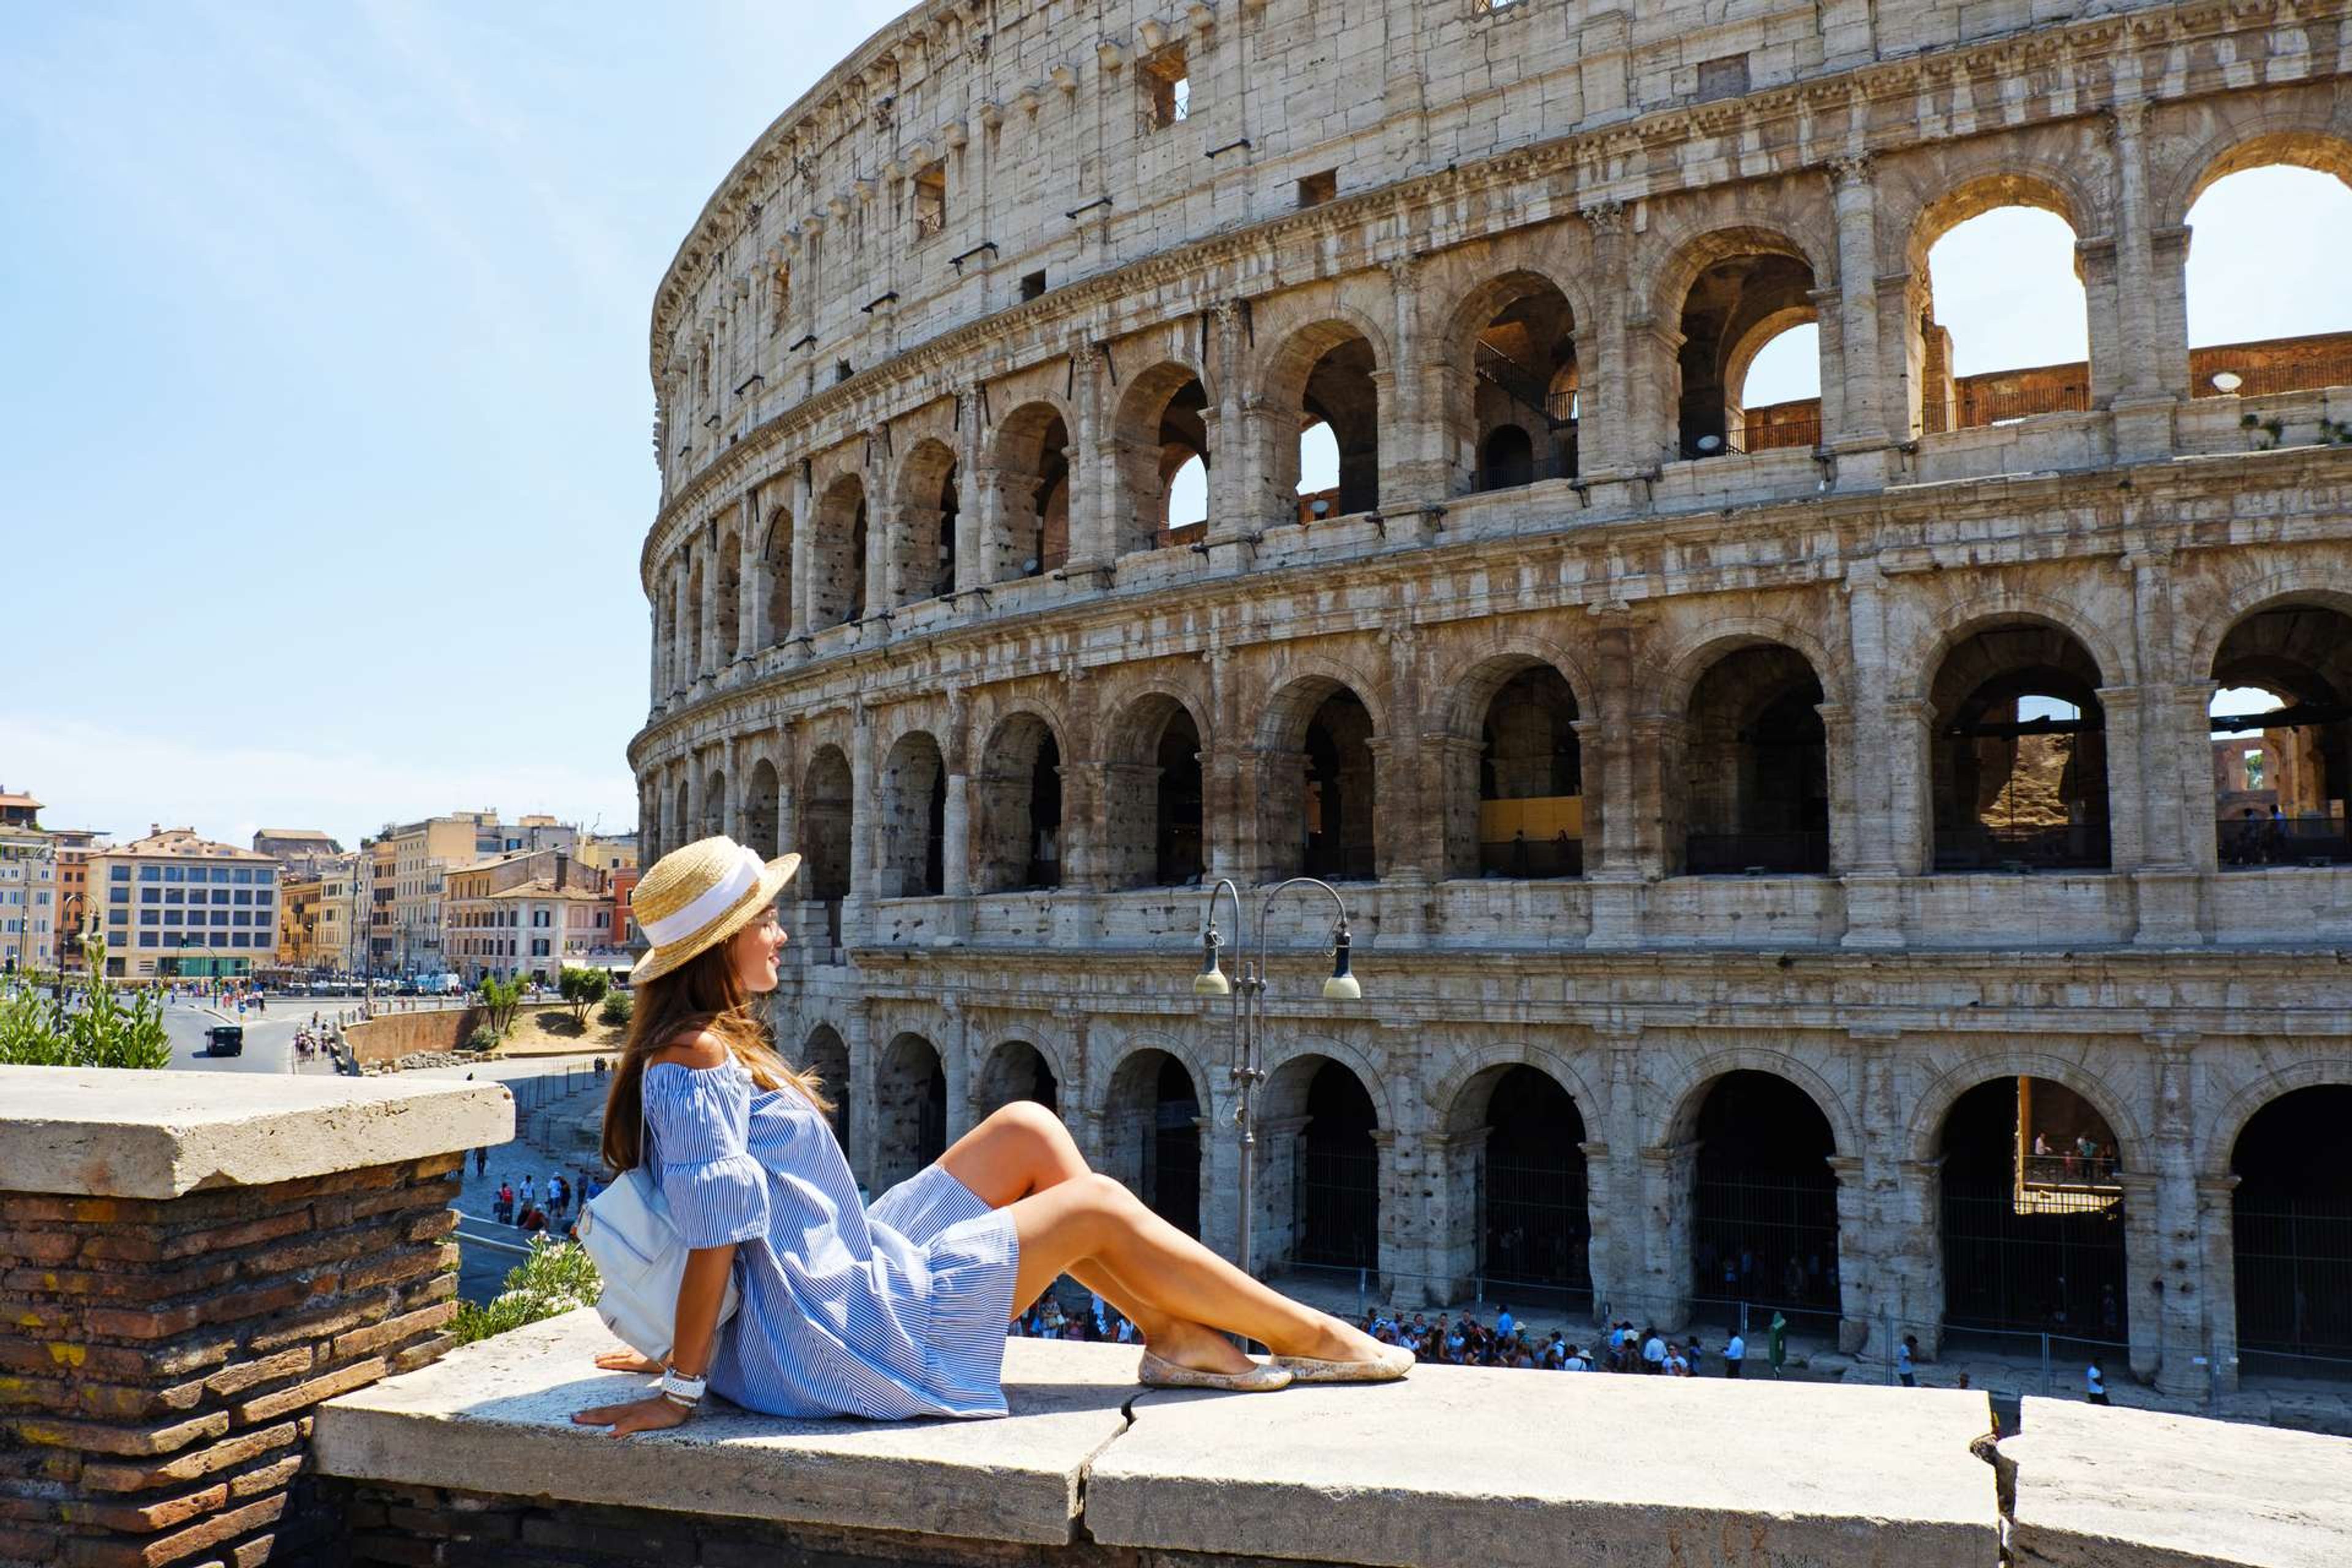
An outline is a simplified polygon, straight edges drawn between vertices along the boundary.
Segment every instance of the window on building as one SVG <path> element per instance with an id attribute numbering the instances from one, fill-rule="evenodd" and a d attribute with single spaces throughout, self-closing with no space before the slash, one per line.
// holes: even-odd
<path id="1" fill-rule="evenodd" d="M 143 882 L 154 882 L 162 879 L 162 868 L 154 866 L 143 866 L 139 868 L 139 879 Z"/>
<path id="2" fill-rule="evenodd" d="M 1327 204 L 1337 198 L 1337 170 L 1328 170 L 1300 179 L 1297 183 L 1297 206 L 1303 209 Z"/>
<path id="3" fill-rule="evenodd" d="M 168 883 L 180 883 L 185 881 L 185 873 L 183 868 L 173 866 L 163 868 L 163 880 Z"/>
<path id="4" fill-rule="evenodd" d="M 110 882 L 128 882 L 131 879 L 131 867 L 118 864 L 110 867 Z"/>
<path id="5" fill-rule="evenodd" d="M 1138 78 L 1145 97 L 1145 114 L 1152 130 L 1169 128 L 1189 118 L 1190 98 L 1189 65 L 1183 46 L 1169 45 L 1142 63 Z"/>
<path id="6" fill-rule="evenodd" d="M 131 889 L 125 888 L 110 889 L 109 900 L 110 904 L 127 904 L 130 900 Z"/>
<path id="7" fill-rule="evenodd" d="M 167 888 L 163 890 L 163 901 L 170 904 L 181 904 L 186 900 L 185 889 L 178 888 Z"/>
<path id="8" fill-rule="evenodd" d="M 212 868 L 209 879 L 215 884 L 227 884 L 231 879 L 230 869 L 226 868 Z"/>
<path id="9" fill-rule="evenodd" d="M 226 905 L 230 903 L 232 896 L 230 891 L 216 889 L 212 892 L 211 902 L 215 905 Z"/>
<path id="10" fill-rule="evenodd" d="M 913 215 L 916 237 L 920 240 L 935 237 L 946 228 L 948 212 L 945 163 L 940 162 L 929 165 L 916 173 L 913 178 Z"/>
<path id="11" fill-rule="evenodd" d="M 232 880 L 236 883 L 243 884 L 250 884 L 253 879 L 253 870 L 249 868 L 236 868 Z"/>
<path id="12" fill-rule="evenodd" d="M 1024 302 L 1041 298 L 1047 289 L 1047 277 L 1044 269 L 1023 276 L 1020 286 L 1020 298 Z"/>

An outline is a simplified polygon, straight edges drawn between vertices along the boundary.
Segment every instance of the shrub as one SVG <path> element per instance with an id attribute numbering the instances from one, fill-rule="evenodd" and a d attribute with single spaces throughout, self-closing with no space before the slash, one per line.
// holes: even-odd
<path id="1" fill-rule="evenodd" d="M 602 1284 L 584 1248 L 573 1242 L 551 1240 L 543 1236 L 533 1238 L 530 1257 L 508 1272 L 500 1294 L 484 1305 L 460 1301 L 451 1330 L 458 1344 L 469 1343 L 594 1303 Z"/>
<path id="2" fill-rule="evenodd" d="M 65 989 L 45 997 L 33 986 L 13 984 L 0 991 L 0 1064 L 158 1069 L 170 1067 L 173 1053 L 163 1019 L 162 992 L 151 987 L 131 992 L 127 1000 L 105 975 L 106 949 L 102 940 L 88 942 L 91 976 L 76 1006 L 68 1006 Z"/>
<path id="3" fill-rule="evenodd" d="M 463 1049 L 477 1053 L 486 1053 L 495 1050 L 500 1042 L 500 1037 L 496 1030 L 486 1023 L 476 1026 L 467 1035 L 463 1043 Z"/>
<path id="4" fill-rule="evenodd" d="M 607 995 L 599 1010 L 598 1018 L 601 1023 L 616 1027 L 625 1027 L 632 1019 L 634 1008 L 634 996 L 626 991 L 615 991 Z"/>
<path id="5" fill-rule="evenodd" d="M 571 1006 L 573 1021 L 584 1026 L 588 1008 L 603 1001 L 611 991 L 610 976 L 604 970 L 565 966 L 560 972 L 558 990 L 562 999 Z"/>

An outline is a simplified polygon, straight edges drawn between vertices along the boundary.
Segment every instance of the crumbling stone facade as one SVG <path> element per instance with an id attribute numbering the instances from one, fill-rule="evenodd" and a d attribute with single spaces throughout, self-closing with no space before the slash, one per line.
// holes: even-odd
<path id="1" fill-rule="evenodd" d="M 1809 1280 L 1850 1349 L 1902 1322 L 1933 1343 L 1952 1289 L 1947 1122 L 1968 1090 L 2011 1078 L 2061 1085 L 2105 1129 L 2119 1272 L 2094 1299 L 2138 1373 L 2178 1393 L 2235 1371 L 2234 1150 L 2251 1118 L 2295 1090 L 2352 1084 L 2352 869 L 2324 856 L 2226 857 L 2207 711 L 2216 688 L 2262 679 L 2331 712 L 2352 631 L 2352 461 L 2329 437 L 2345 387 L 2211 395 L 2187 345 L 2185 214 L 2215 178 L 2270 162 L 2348 171 L 2342 5 L 2117 5 L 2085 22 L 2063 6 L 1825 4 L 1796 17 L 1461 0 L 1254 0 L 1098 6 L 925 4 L 875 37 L 769 129 L 712 198 L 656 296 L 651 345 L 664 497 L 640 560 L 654 623 L 651 714 L 631 748 L 650 855 L 711 830 L 806 852 L 779 1033 L 835 1072 L 854 1164 L 879 1189 L 1010 1094 L 1050 1095 L 1089 1153 L 1166 1200 L 1194 1179 L 1201 1233 L 1230 1248 L 1238 1219 L 1228 1019 L 1191 994 L 1208 879 L 1344 879 L 1366 1001 L 1341 1010 L 1314 1000 L 1325 908 L 1276 906 L 1255 1262 L 1357 1259 L 1402 1294 L 1448 1298 L 1500 1271 L 1493 1173 L 1529 1086 L 1560 1096 L 1544 1169 L 1581 1191 L 1563 1226 L 1596 1306 L 1677 1323 L 1714 1292 L 1706 1192 L 1742 1136 L 1721 1086 L 1756 1073 L 1801 1096 L 1821 1143 L 1786 1180 L 1821 1203 Z M 2024 414 L 1954 375 L 1926 269 L 1928 246 L 1967 216 L 2021 202 L 2068 220 L 2086 291 L 2090 357 Z M 1746 366 L 1771 335 L 1818 321 L 1822 395 L 1812 409 L 1740 407 Z M 1339 450 L 1337 490 L 1300 497 L 1299 432 L 1324 425 Z M 1209 467 L 1206 527 L 1167 515 L 1170 478 L 1194 457 Z"/>

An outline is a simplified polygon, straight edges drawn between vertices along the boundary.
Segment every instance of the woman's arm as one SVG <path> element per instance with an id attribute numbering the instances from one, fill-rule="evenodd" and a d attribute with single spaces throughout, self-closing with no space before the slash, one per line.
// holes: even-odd
<path id="1" fill-rule="evenodd" d="M 675 1318 L 676 1331 L 669 1369 L 688 1378 L 705 1376 L 713 1353 L 718 1318 L 736 1249 L 732 1244 L 690 1250 L 683 1271 Z M 693 1412 L 658 1393 L 628 1404 L 595 1407 L 574 1415 L 575 1424 L 610 1426 L 613 1436 L 624 1436 L 637 1431 L 667 1429 L 683 1424 Z"/>

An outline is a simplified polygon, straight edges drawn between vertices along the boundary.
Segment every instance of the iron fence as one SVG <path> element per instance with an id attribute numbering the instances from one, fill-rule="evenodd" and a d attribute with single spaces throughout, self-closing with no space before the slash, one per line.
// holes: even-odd
<path id="1" fill-rule="evenodd" d="M 1292 1234 L 1294 1253 L 1302 1264 L 1359 1268 L 1372 1268 L 1378 1261 L 1378 1152 L 1318 1148 L 1303 1138 L 1294 1147 Z"/>
<path id="2" fill-rule="evenodd" d="M 1935 864 L 1938 871 L 1985 869 L 2001 870 L 2105 869 L 2111 861 L 2109 827 L 2105 822 L 2030 827 L 1994 826 L 1977 824 L 1937 829 Z"/>
<path id="3" fill-rule="evenodd" d="M 2233 1207 L 2239 1342 L 2252 1352 L 2352 1358 L 2352 1204 L 2338 1196 L 2239 1204 Z"/>
<path id="4" fill-rule="evenodd" d="M 2216 818 L 2218 858 L 2224 868 L 2278 866 L 2332 865 L 2352 863 L 2352 838 L 2343 819 L 2335 817 L 2254 817 Z"/>
<path id="5" fill-rule="evenodd" d="M 1715 834 L 1694 832 L 1685 839 L 1685 870 L 1692 875 L 1759 873 L 1763 874 L 1822 874 L 1828 870 L 1829 847 L 1827 832 Z"/>
<path id="6" fill-rule="evenodd" d="M 2084 1333 L 2120 1340 L 2127 1328 L 2128 1296 L 2125 1272 L 2124 1204 L 2115 1196 L 2091 1208 L 2060 1206 L 2025 1211 L 2011 1183 L 2004 1178 L 1969 1182 L 1948 1178 L 1941 1201 L 1947 1324 L 1955 1328 Z"/>
<path id="7" fill-rule="evenodd" d="M 1507 841 L 1480 843 L 1479 864 L 1483 875 L 1519 879 L 1574 879 L 1583 875 L 1584 863 L 1582 841 L 1575 838 L 1534 839 L 1517 838 Z"/>
<path id="8" fill-rule="evenodd" d="M 1694 1184 L 1693 1255 L 1695 1310 L 1726 1321 L 1736 1308 L 1760 1302 L 1777 1302 L 1791 1321 L 1834 1333 L 1839 1310 L 1836 1181 L 1825 1172 L 1818 1180 L 1780 1183 L 1702 1175 Z"/>
<path id="9" fill-rule="evenodd" d="M 1569 1300 L 1591 1301 L 1590 1245 L 1591 1236 L 1585 1163 L 1580 1153 L 1575 1159 L 1546 1162 L 1486 1158 L 1478 1169 L 1479 1240 L 1476 1274 L 1483 1284 L 1521 1290 L 1543 1289 Z"/>

